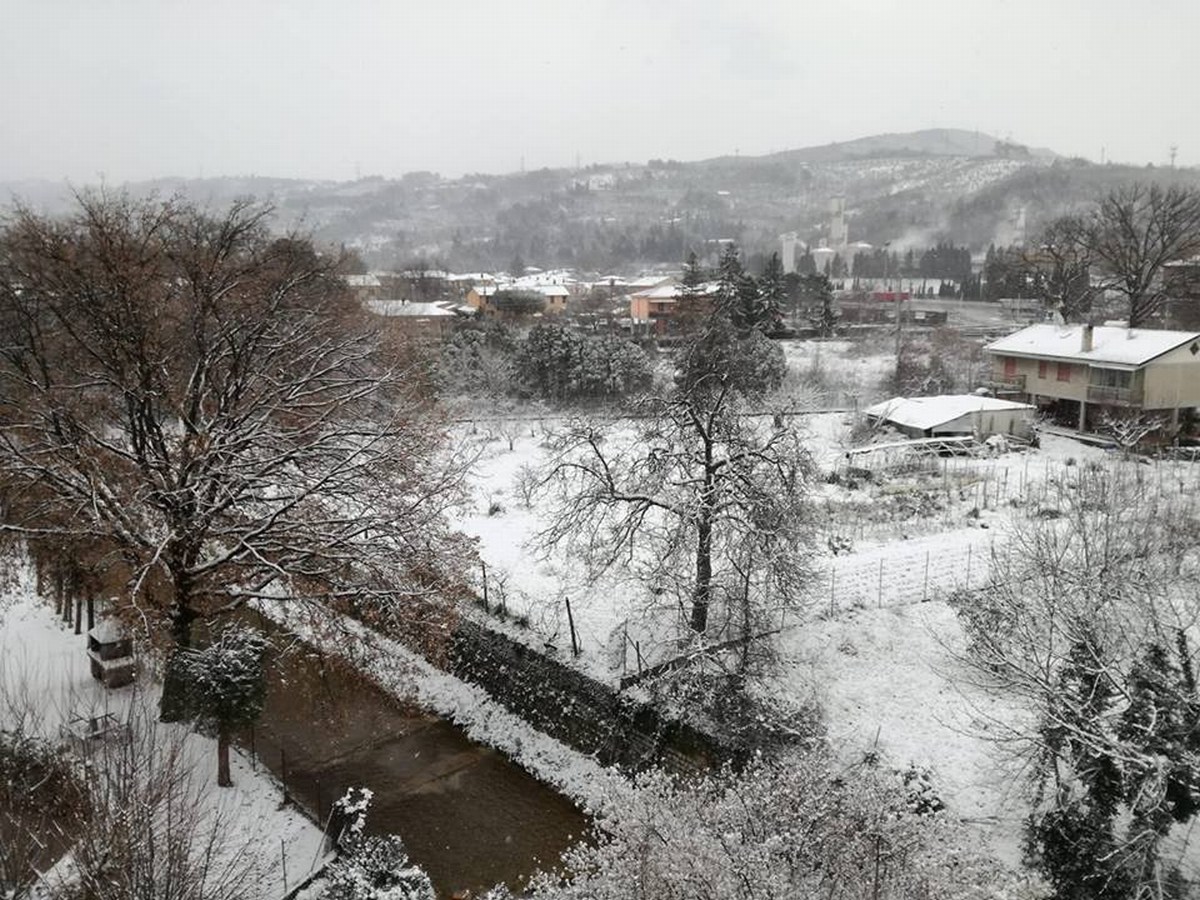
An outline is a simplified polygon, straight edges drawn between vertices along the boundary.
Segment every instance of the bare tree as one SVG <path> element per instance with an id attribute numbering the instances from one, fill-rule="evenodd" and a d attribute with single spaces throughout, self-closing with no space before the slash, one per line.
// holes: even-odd
<path id="1" fill-rule="evenodd" d="M 1143 326 L 1161 310 L 1165 297 L 1163 268 L 1166 263 L 1190 257 L 1200 252 L 1200 190 L 1173 186 L 1164 188 L 1156 184 L 1135 183 L 1114 190 L 1101 200 L 1090 219 L 1087 231 L 1087 245 L 1105 287 L 1123 295 L 1126 301 L 1129 327 Z"/>
<path id="2" fill-rule="evenodd" d="M 1023 251 L 1022 257 L 1028 281 L 1047 307 L 1059 313 L 1066 323 L 1083 322 L 1091 312 L 1094 291 L 1091 282 L 1091 272 L 1094 262 L 1089 230 L 1087 221 L 1079 216 L 1065 216 L 1053 222 L 1043 231 L 1035 245 Z"/>
<path id="3" fill-rule="evenodd" d="M 198 768 L 198 739 L 177 726 L 161 724 L 143 694 L 127 696 L 121 710 L 101 708 L 69 692 L 57 696 L 13 666 L 0 666 L 0 897 L 46 900 L 123 900 L 130 897 L 165 898 L 169 900 L 226 900 L 274 893 L 283 881 L 279 858 L 263 851 L 264 826 L 255 810 L 229 805 Z"/>
<path id="4" fill-rule="evenodd" d="M 418 369 L 386 358 L 342 284 L 335 264 L 297 236 L 275 238 L 267 231 L 267 212 L 240 202 L 218 217 L 176 200 L 165 203 L 91 194 L 80 196 L 78 213 L 60 222 L 20 209 L 0 237 L 0 477 L 6 500 L 4 527 L 37 539 L 86 541 L 128 585 L 127 615 L 170 648 L 190 646 L 194 621 L 220 616 L 253 598 L 312 598 L 349 605 L 363 616 L 403 617 L 422 603 L 430 610 L 455 582 L 454 564 L 465 550 L 448 530 L 442 513 L 457 497 L 461 469 L 439 455 L 441 430 Z M 163 714 L 174 716 L 179 693 L 168 681 Z"/>
<path id="5" fill-rule="evenodd" d="M 1168 423 L 1165 417 L 1130 410 L 1124 413 L 1116 412 L 1108 412 L 1103 415 L 1100 428 L 1114 439 L 1126 457 L 1148 436 L 1167 427 Z"/>
<path id="6" fill-rule="evenodd" d="M 792 426 L 746 416 L 739 394 L 727 383 L 710 392 L 695 388 L 641 401 L 627 430 L 578 421 L 553 438 L 551 463 L 541 485 L 556 497 L 551 522 L 538 537 L 546 547 L 561 543 L 579 552 L 595 573 L 619 563 L 629 565 L 654 596 L 674 599 L 690 633 L 712 640 L 739 638 L 747 642 L 764 627 L 766 610 L 801 606 L 810 563 L 811 527 L 805 500 L 812 471 L 809 457 Z"/>

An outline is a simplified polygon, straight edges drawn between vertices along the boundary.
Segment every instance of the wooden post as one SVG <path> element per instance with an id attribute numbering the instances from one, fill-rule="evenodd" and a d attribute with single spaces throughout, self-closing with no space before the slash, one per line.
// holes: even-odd
<path id="1" fill-rule="evenodd" d="M 883 576 L 884 562 L 882 557 L 879 562 L 878 591 L 877 603 L 878 607 L 882 608 L 882 598 Z"/>
<path id="2" fill-rule="evenodd" d="M 623 624 L 623 636 L 622 659 L 622 677 L 626 676 L 627 662 L 627 651 L 629 642 L 628 633 L 628 619 Z"/>
<path id="3" fill-rule="evenodd" d="M 284 886 L 284 896 L 287 896 L 289 892 L 287 874 L 287 867 L 286 846 L 284 838 L 280 837 L 280 844 L 281 856 L 282 868 L 281 866 Z"/>
<path id="4" fill-rule="evenodd" d="M 489 600 L 486 562 L 481 560 L 483 587 L 483 604 L 485 612 L 489 612 Z"/>
<path id="5" fill-rule="evenodd" d="M 577 657 L 579 654 L 579 649 L 578 644 L 569 597 L 564 597 L 571 637 L 573 655 Z"/>

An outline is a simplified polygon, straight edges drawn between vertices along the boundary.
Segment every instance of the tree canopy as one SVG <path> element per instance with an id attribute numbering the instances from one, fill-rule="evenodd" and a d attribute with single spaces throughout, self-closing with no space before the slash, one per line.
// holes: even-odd
<path id="1" fill-rule="evenodd" d="M 300 235 L 272 236 L 268 211 L 241 201 L 218 215 L 181 201 L 135 200 L 123 195 L 83 194 L 72 216 L 54 220 L 20 208 L 0 234 L 0 484 L 5 501 L 3 528 L 37 541 L 70 541 L 89 548 L 123 583 L 127 610 L 167 645 L 188 646 L 195 619 L 221 615 L 252 597 L 310 598 L 351 604 L 362 613 L 402 619 L 414 602 L 430 601 L 454 582 L 454 562 L 462 552 L 442 514 L 457 495 L 460 468 L 439 457 L 440 430 L 419 369 L 388 356 L 340 278 L 336 262 Z"/>

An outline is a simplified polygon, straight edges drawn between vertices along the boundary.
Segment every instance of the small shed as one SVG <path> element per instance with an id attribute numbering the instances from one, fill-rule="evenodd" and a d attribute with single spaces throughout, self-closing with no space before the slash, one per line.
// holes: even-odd
<path id="1" fill-rule="evenodd" d="M 88 632 L 88 655 L 90 659 L 92 677 L 111 689 L 129 684 L 134 680 L 135 670 L 132 639 L 120 622 L 114 619 L 104 619 Z"/>
<path id="2" fill-rule="evenodd" d="M 897 397 L 869 407 L 863 411 L 871 420 L 891 425 L 909 438 L 930 438 L 947 435 L 971 435 L 980 441 L 995 433 L 1027 440 L 1032 436 L 1035 407 L 1029 404 L 971 394 L 908 398 Z"/>

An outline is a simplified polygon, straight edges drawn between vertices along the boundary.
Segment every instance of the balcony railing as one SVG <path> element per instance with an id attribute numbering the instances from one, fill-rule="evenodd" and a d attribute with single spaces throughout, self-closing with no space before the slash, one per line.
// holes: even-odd
<path id="1" fill-rule="evenodd" d="M 1008 393 L 1025 393 L 1026 376 L 1022 374 L 1005 375 L 998 372 L 993 374 L 992 379 L 984 382 L 983 386 L 997 394 Z"/>
<path id="2" fill-rule="evenodd" d="M 1127 388 L 1089 385 L 1087 389 L 1087 402 L 1092 403 L 1122 406 L 1141 406 L 1143 399 L 1142 388 L 1134 387 Z"/>

